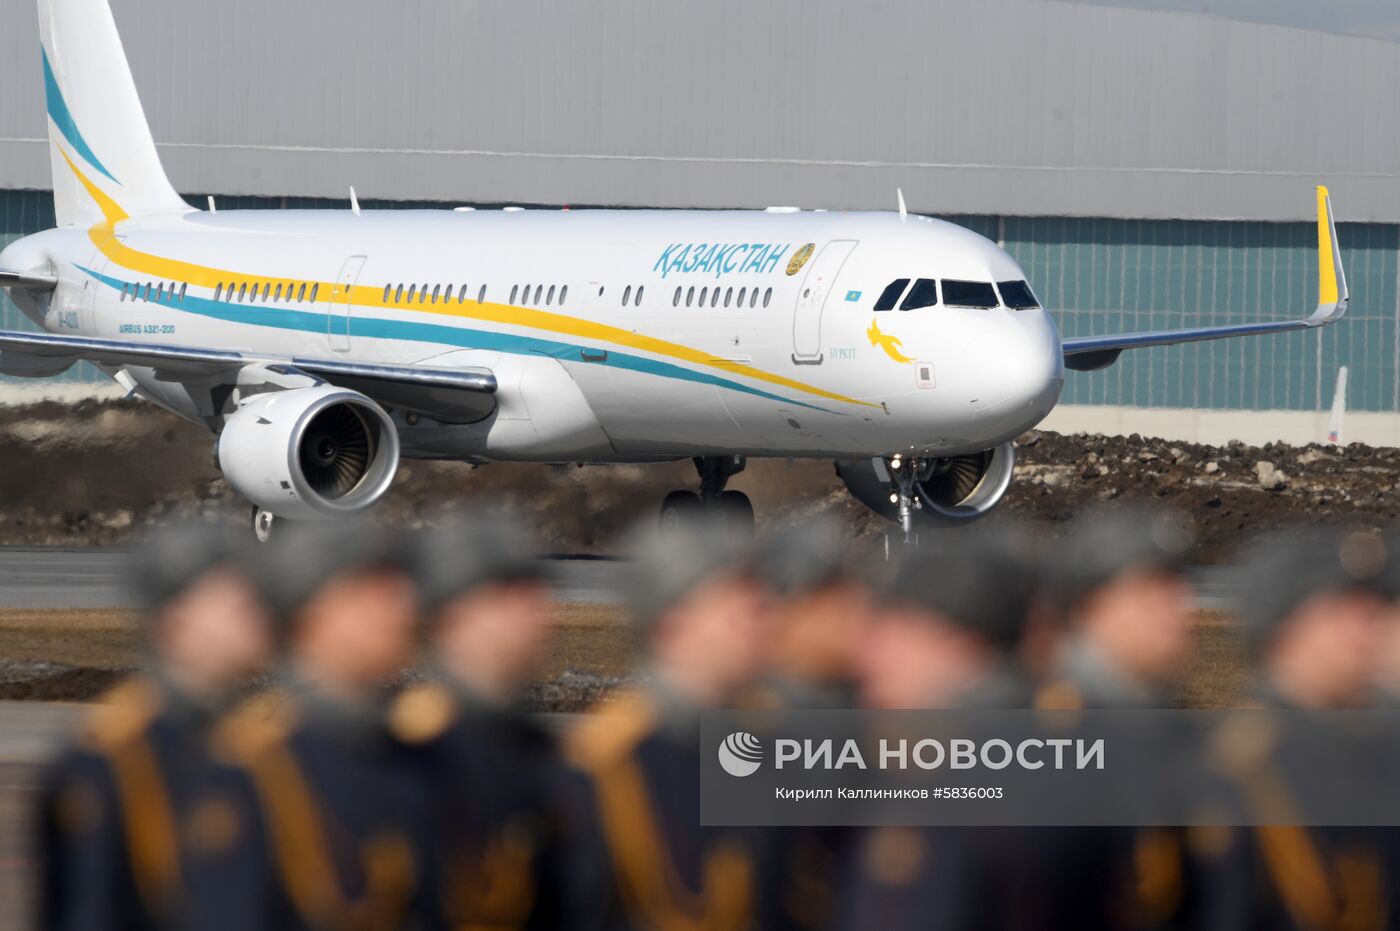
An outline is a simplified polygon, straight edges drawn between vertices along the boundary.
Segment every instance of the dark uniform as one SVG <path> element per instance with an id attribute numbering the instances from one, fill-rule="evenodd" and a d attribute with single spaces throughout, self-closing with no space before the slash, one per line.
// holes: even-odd
<path id="1" fill-rule="evenodd" d="M 569 865 L 580 891 L 574 927 L 608 929 L 656 929 L 660 931 L 738 931 L 752 927 L 759 894 L 757 879 L 761 847 L 753 831 L 700 826 L 699 803 L 700 787 L 699 710 L 658 688 L 635 691 L 607 704 L 569 736 L 568 758 L 585 779 L 574 791 L 583 810 Z"/>
<path id="2" fill-rule="evenodd" d="M 197 698 L 165 672 L 157 636 L 152 671 L 136 676 L 116 688 L 90 713 L 76 741 L 47 772 L 41 792 L 38 845 L 42 886 L 39 926 L 58 929 L 103 929 L 170 928 L 191 925 L 191 907 L 199 889 L 194 862 L 206 851 L 228 847 L 240 829 L 236 815 L 210 791 L 220 780 L 220 768 L 210 752 L 209 735 L 235 681 L 203 684 L 207 689 Z M 177 624 L 182 620 L 161 612 L 216 571 L 247 569 L 227 537 L 206 527 L 180 527 L 161 532 L 141 549 L 134 577 L 137 593 L 154 625 Z M 229 617 L 229 621 L 257 625 L 267 638 L 265 616 Z"/>
<path id="3" fill-rule="evenodd" d="M 52 768 L 44 783 L 40 820 L 40 847 L 44 881 L 40 926 L 54 929 L 167 928 L 184 926 L 189 920 L 191 848 L 226 846 L 238 828 L 231 813 L 205 797 L 218 772 L 206 745 L 214 710 L 185 696 L 155 675 L 144 675 L 119 686 L 90 714 L 77 743 Z"/>
<path id="4" fill-rule="evenodd" d="M 202 859 L 197 866 L 209 879 L 199 910 L 199 927 L 238 929 L 390 929 L 426 923 L 426 898 L 431 895 L 422 865 L 430 813 L 425 780 L 414 754 L 391 734 L 378 705 L 356 705 L 303 687 L 258 698 L 223 724 L 216 744 L 237 775 L 225 780 L 223 791 L 248 824 L 234 845 Z"/>

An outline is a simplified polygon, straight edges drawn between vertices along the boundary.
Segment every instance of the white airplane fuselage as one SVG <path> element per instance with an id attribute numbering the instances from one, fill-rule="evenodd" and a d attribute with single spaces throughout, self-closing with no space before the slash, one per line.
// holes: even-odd
<path id="1" fill-rule="evenodd" d="M 1044 308 L 948 306 L 941 291 L 935 306 L 875 311 L 876 300 L 895 279 L 996 283 L 1026 279 L 1016 262 L 992 242 L 952 223 L 890 213 L 638 211 L 348 211 L 194 211 L 129 219 L 109 214 L 99 223 L 48 231 L 12 244 L 0 258 L 0 267 L 33 267 L 47 260 L 60 279 L 51 295 L 27 308 L 50 333 L 158 344 L 210 346 L 281 357 L 316 356 L 405 365 L 487 367 L 497 377 L 496 412 L 478 423 L 449 425 L 395 412 L 404 455 L 508 461 L 644 461 L 707 455 L 839 458 L 895 454 L 950 456 L 986 450 L 1034 426 L 1054 407 L 1064 380 L 1058 328 Z M 147 398 L 199 420 L 187 385 L 136 367 L 123 376 Z"/>

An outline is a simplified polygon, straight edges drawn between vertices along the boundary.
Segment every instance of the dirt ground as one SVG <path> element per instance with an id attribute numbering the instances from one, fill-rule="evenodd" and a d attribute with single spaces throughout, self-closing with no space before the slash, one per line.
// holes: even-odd
<path id="1" fill-rule="evenodd" d="M 1182 509 L 1201 529 L 1205 560 L 1222 559 L 1249 534 L 1301 520 L 1388 524 L 1400 516 L 1400 450 L 1368 447 L 1206 446 L 1149 439 L 1031 432 L 1020 438 L 1015 480 L 994 520 L 1025 518 L 1051 535 L 1072 516 L 1102 501 L 1147 501 Z M 156 524 L 186 515 L 245 523 L 249 509 L 225 484 L 211 458 L 212 438 L 205 430 L 139 401 L 89 402 L 73 405 L 49 403 L 0 410 L 0 544 L 104 545 L 129 540 Z M 451 510 L 451 504 L 477 498 L 506 503 L 534 518 L 550 550 L 573 553 L 608 552 L 623 530 L 639 517 L 652 513 L 667 491 L 695 485 L 694 469 L 686 462 L 644 466 L 491 465 L 479 468 L 455 463 L 405 462 L 377 515 L 400 526 L 417 526 Z M 881 537 L 890 526 L 852 501 L 827 462 L 755 460 L 731 484 L 751 496 L 761 523 L 780 522 L 801 514 L 832 511 L 846 521 L 854 537 Z"/>

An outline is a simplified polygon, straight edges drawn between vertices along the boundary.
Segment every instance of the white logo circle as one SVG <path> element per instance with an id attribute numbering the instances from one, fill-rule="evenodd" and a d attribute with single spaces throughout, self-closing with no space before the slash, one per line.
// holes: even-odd
<path id="1" fill-rule="evenodd" d="M 760 767 L 763 755 L 761 742 L 753 735 L 746 732 L 736 732 L 729 735 L 720 745 L 718 755 L 721 766 L 730 776 L 743 777 L 751 775 Z"/>

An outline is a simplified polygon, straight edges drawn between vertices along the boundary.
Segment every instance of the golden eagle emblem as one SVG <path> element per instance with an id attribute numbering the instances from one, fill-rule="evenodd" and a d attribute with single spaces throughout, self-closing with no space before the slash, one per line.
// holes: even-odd
<path id="1" fill-rule="evenodd" d="M 877 321 L 873 320 L 866 332 L 872 346 L 880 348 L 894 361 L 901 364 L 909 363 L 915 360 L 905 356 L 899 351 L 902 347 L 902 341 L 897 337 L 884 333 L 879 329 Z"/>
<path id="2" fill-rule="evenodd" d="M 794 253 L 786 268 L 786 273 L 789 277 L 795 275 L 805 264 L 814 252 L 815 247 L 815 243 L 807 243 Z"/>

